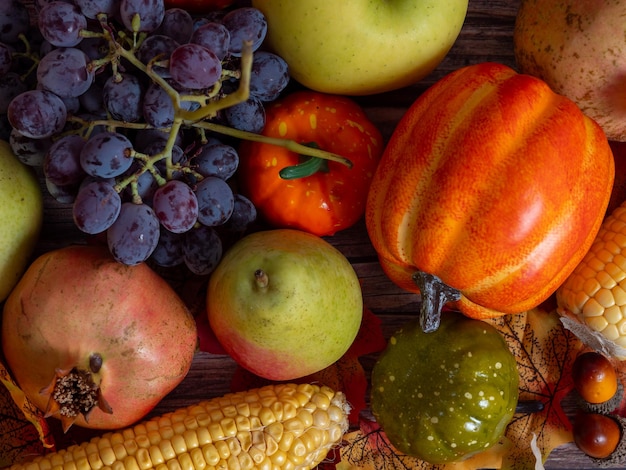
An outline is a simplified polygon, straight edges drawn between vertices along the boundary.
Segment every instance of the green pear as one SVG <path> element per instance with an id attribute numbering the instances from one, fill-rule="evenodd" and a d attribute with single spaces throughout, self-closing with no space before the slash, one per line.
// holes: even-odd
<path id="1" fill-rule="evenodd" d="M 43 218 L 43 196 L 36 177 L 32 169 L 20 162 L 14 154 L 8 142 L 0 140 L 0 301 L 4 301 L 25 271 L 40 235 Z"/>
<path id="2" fill-rule="evenodd" d="M 416 83 L 435 69 L 447 54 L 459 35 L 467 12 L 468 0 L 253 0 L 252 5 L 263 12 L 268 22 L 267 44 L 288 63 L 291 76 L 306 87 L 322 92 L 349 95 L 367 95 L 397 89 Z"/>
<path id="3" fill-rule="evenodd" d="M 291 380 L 318 372 L 340 359 L 354 341 L 360 327 L 363 308 L 362 293 L 357 275 L 344 255 L 324 239 L 306 232 L 290 229 L 278 229 L 253 233 L 241 239 L 227 251 L 210 278 L 207 295 L 207 309 L 210 325 L 221 345 L 240 365 L 259 376 L 272 380 Z"/>

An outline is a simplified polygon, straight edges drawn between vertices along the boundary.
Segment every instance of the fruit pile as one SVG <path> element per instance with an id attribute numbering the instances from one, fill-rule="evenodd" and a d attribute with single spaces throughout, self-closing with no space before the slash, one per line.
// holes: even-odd
<path id="1" fill-rule="evenodd" d="M 174 266 L 184 262 L 193 273 L 205 275 L 211 272 L 221 258 L 225 239 L 236 239 L 256 219 L 256 209 L 249 199 L 237 193 L 231 181 L 240 161 L 233 139 L 211 130 L 219 129 L 230 134 L 261 131 L 265 124 L 264 106 L 277 98 L 290 81 L 286 62 L 275 54 L 260 49 L 268 30 L 263 13 L 249 6 L 192 17 L 184 8 L 165 8 L 163 0 L 110 2 L 105 0 L 45 1 L 35 2 L 37 25 L 31 26 L 27 8 L 17 0 L 2 3 L 2 20 L 7 26 L 1 35 L 0 99 L 9 130 L 7 136 L 16 155 L 27 165 L 41 166 L 48 191 L 60 202 L 73 204 L 73 215 L 77 228 L 90 235 L 105 233 L 109 249 L 117 260 L 131 266 L 150 259 L 160 266 Z M 38 40 L 25 41 L 19 33 Z"/>

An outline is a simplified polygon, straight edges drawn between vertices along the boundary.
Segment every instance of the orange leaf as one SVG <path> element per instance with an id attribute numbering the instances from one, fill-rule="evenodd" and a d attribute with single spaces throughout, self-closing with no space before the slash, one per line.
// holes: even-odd
<path id="1" fill-rule="evenodd" d="M 540 405 L 541 410 L 516 414 L 507 429 L 506 436 L 513 444 L 511 451 L 506 456 L 503 468 L 534 468 L 535 460 L 530 443 L 535 433 L 544 463 L 553 449 L 573 440 L 570 423 L 561 406 L 561 400 L 574 389 L 571 377 L 571 368 L 575 358 L 583 345 L 571 332 L 564 328 L 556 311 L 546 311 L 538 308 L 519 315 L 511 315 L 489 321 L 503 334 L 516 358 L 520 375 L 520 402 Z"/>
<path id="2" fill-rule="evenodd" d="M 48 449 L 53 447 L 54 443 L 47 423 L 40 412 L 32 405 L 12 379 L 4 365 L 0 361 L 0 381 L 5 386 L 0 386 L 0 430 L 0 468 L 45 453 Z"/>

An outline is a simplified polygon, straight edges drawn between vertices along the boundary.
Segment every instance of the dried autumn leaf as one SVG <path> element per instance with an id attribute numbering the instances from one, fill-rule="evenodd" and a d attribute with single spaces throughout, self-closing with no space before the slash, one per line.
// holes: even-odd
<path id="1" fill-rule="evenodd" d="M 511 315 L 490 321 L 504 336 L 517 360 L 520 377 L 520 403 L 541 403 L 542 410 L 516 414 L 507 429 L 506 436 L 513 444 L 511 451 L 507 454 L 503 463 L 503 468 L 517 469 L 534 468 L 536 459 L 531 447 L 534 433 L 544 463 L 554 448 L 573 440 L 570 422 L 561 406 L 562 399 L 573 390 L 571 370 L 575 358 L 583 346 L 582 342 L 563 326 L 555 310 L 548 311 L 537 308 L 519 315 Z"/>
<path id="2" fill-rule="evenodd" d="M 0 361 L 0 380 L 4 386 L 0 386 L 0 468 L 43 453 L 49 448 L 53 448 L 54 444 L 51 434 L 46 422 L 38 411 L 28 400 L 12 379 L 4 365 Z"/>

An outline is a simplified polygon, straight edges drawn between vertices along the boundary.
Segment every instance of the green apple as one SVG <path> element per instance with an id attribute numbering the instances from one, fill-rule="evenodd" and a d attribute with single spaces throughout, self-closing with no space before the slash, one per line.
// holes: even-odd
<path id="1" fill-rule="evenodd" d="M 252 5 L 263 12 L 268 22 L 267 44 L 288 63 L 291 76 L 306 87 L 322 92 L 349 95 L 365 95 L 384 92 L 414 84 L 429 74 L 444 58 L 458 37 L 467 13 L 468 0 L 253 0 Z"/>
<path id="2" fill-rule="evenodd" d="M 36 177 L 32 169 L 20 162 L 14 154 L 8 142 L 0 140 L 0 301 L 4 301 L 25 271 L 40 235 L 43 217 L 43 196 Z"/>
<path id="3" fill-rule="evenodd" d="M 349 262 L 342 253 L 323 239 L 310 233 L 291 229 L 278 229 L 258 232 L 245 236 L 227 251 L 209 280 L 207 296 L 207 309 L 210 325 L 222 346 L 238 364 L 259 376 L 272 380 L 291 380 L 318 372 L 340 359 L 354 341 L 360 327 L 363 308 L 362 293 L 357 275 Z"/>

